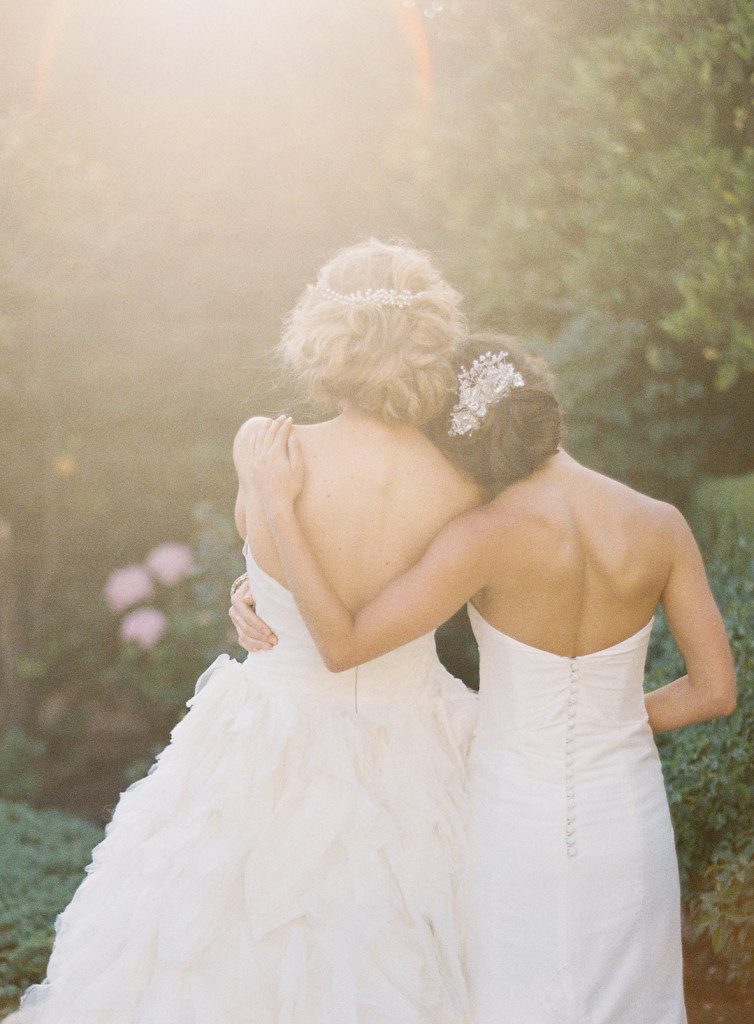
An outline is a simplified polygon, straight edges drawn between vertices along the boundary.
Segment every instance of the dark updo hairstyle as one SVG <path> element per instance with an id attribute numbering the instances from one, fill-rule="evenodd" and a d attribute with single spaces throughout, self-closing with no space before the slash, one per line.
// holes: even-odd
<path id="1" fill-rule="evenodd" d="M 458 371 L 470 367 L 474 359 L 487 353 L 507 352 L 507 359 L 524 379 L 524 385 L 512 388 L 509 393 L 489 406 L 477 429 L 459 436 L 449 436 L 452 410 L 458 399 L 458 391 L 448 397 L 445 408 L 424 427 L 424 432 L 452 463 L 493 495 L 533 472 L 558 450 L 564 435 L 561 409 L 554 392 L 552 375 L 545 360 L 527 354 L 515 338 L 494 334 L 479 334 L 469 338 L 459 357 Z"/>

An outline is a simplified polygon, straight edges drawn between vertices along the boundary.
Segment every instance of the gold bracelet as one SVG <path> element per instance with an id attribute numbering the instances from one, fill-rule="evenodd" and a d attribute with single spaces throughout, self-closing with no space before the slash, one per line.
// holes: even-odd
<path id="1" fill-rule="evenodd" d="M 234 596 L 235 592 L 239 589 L 243 582 L 248 580 L 248 573 L 243 573 L 235 579 L 231 585 L 230 590 L 230 594 L 231 598 Z"/>

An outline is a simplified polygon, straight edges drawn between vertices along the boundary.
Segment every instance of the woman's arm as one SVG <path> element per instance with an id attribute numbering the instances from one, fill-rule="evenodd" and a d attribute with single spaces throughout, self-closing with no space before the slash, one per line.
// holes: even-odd
<path id="1" fill-rule="evenodd" d="M 414 567 L 385 586 L 371 602 L 355 613 L 348 609 L 327 581 L 308 544 L 295 513 L 295 502 L 303 482 L 303 467 L 297 439 L 291 432 L 292 422 L 281 417 L 259 433 L 254 449 L 253 472 L 255 487 L 262 500 L 290 589 L 324 660 L 331 671 L 341 671 L 377 657 L 435 629 L 484 586 L 490 575 L 490 555 L 493 527 L 483 509 L 463 514 L 443 529 Z"/>
<path id="2" fill-rule="evenodd" d="M 673 508 L 670 514 L 670 538 L 672 561 L 669 577 L 661 599 L 668 623 L 686 664 L 686 675 L 646 695 L 645 703 L 653 732 L 662 732 L 732 713 L 736 706 L 737 692 L 734 663 L 725 626 L 709 585 L 700 551 L 689 526 L 680 512 Z"/>
<path id="3" fill-rule="evenodd" d="M 231 605 L 229 609 L 229 616 L 237 632 L 239 645 L 250 653 L 271 649 L 277 642 L 277 638 L 267 624 L 256 615 L 253 595 L 247 578 L 231 595 Z M 252 417 L 243 423 L 235 435 L 232 451 L 234 464 L 238 478 L 238 490 L 235 504 L 234 517 L 241 536 L 247 538 L 247 489 L 250 485 L 250 471 L 254 437 L 261 426 L 269 421 L 262 417 Z"/>

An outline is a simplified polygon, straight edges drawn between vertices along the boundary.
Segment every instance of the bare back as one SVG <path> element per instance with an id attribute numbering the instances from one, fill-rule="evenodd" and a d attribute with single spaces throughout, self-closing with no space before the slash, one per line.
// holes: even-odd
<path id="1" fill-rule="evenodd" d="M 489 583 L 474 599 L 475 606 L 495 628 L 529 645 L 569 657 L 605 649 L 638 632 L 652 617 L 668 580 L 673 557 L 669 540 L 668 506 L 582 466 L 561 452 L 541 471 L 507 489 L 481 513 L 499 529 L 499 554 Z"/>
<path id="2" fill-rule="evenodd" d="M 482 502 L 481 490 L 461 476 L 418 429 L 403 425 L 388 425 L 368 416 L 344 414 L 327 422 L 294 428 L 302 446 L 306 475 L 297 510 L 303 530 L 331 585 L 349 608 L 356 609 L 370 600 L 386 583 L 414 564 L 432 539 L 452 518 Z M 233 450 L 241 483 L 236 508 L 236 524 L 241 537 L 247 537 L 255 560 L 268 573 L 284 583 L 284 573 L 262 506 L 244 469 L 251 462 L 250 447 L 258 420 L 249 420 L 240 430 Z"/>

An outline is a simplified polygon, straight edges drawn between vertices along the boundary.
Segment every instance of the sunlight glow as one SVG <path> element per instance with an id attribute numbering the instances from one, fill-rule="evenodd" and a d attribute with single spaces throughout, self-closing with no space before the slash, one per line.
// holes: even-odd
<path id="1" fill-rule="evenodd" d="M 46 98 L 49 84 L 50 72 L 60 47 L 61 39 L 71 12 L 71 4 L 66 0 L 57 0 L 51 5 L 47 14 L 35 71 L 35 89 L 37 105 L 42 105 Z"/>
<path id="2" fill-rule="evenodd" d="M 415 5 L 408 6 L 404 0 L 391 0 L 394 12 L 411 48 L 417 74 L 417 92 L 422 115 L 426 116 L 429 112 L 432 100 L 433 88 L 433 69 L 423 16 Z"/>

